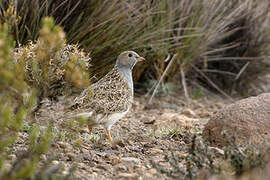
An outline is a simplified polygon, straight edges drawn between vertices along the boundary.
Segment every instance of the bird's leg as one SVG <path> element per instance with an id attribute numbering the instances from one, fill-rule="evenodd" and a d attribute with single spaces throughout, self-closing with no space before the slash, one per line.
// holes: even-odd
<path id="1" fill-rule="evenodd" d="M 90 125 L 88 125 L 89 133 L 91 136 L 92 132 L 92 126 Z"/>
<path id="2" fill-rule="evenodd" d="M 110 131 L 110 129 L 106 128 L 107 136 L 110 142 L 111 143 L 112 143 L 112 139 Z"/>

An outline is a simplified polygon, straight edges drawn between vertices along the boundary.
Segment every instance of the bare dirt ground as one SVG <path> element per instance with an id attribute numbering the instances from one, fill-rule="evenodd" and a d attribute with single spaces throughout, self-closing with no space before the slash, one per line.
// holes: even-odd
<path id="1" fill-rule="evenodd" d="M 86 124 L 80 125 L 79 121 L 62 119 L 57 118 L 63 108 L 61 103 L 56 104 L 49 102 L 44 102 L 36 117 L 37 123 L 42 127 L 49 123 L 53 126 L 54 137 L 53 138 L 52 147 L 47 155 L 42 155 L 43 160 L 53 158 L 52 164 L 63 164 L 65 171 L 62 173 L 67 173 L 70 168 L 76 166 L 74 173 L 75 177 L 82 179 L 166 179 L 183 178 L 187 175 L 185 158 L 188 154 L 193 135 L 200 136 L 202 131 L 203 125 L 208 121 L 211 114 L 220 109 L 229 102 L 221 98 L 216 97 L 193 100 L 187 104 L 183 97 L 170 97 L 156 98 L 151 105 L 146 105 L 146 97 L 137 97 L 134 102 L 132 110 L 121 120 L 112 127 L 113 144 L 110 144 L 105 134 L 103 127 L 95 127 L 92 135 L 89 135 Z M 18 151 L 25 150 L 28 143 L 28 134 L 25 132 L 21 132 L 14 148 L 14 157 Z M 174 163 L 169 159 L 177 159 Z"/>

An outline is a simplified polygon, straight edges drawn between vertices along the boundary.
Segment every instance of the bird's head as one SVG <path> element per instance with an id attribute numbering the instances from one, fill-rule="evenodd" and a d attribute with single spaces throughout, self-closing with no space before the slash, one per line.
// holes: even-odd
<path id="1" fill-rule="evenodd" d="M 132 70 L 133 68 L 136 64 L 138 62 L 144 61 L 145 59 L 137 54 L 136 52 L 132 51 L 125 51 L 121 53 L 118 57 L 116 63 L 116 67 L 124 68 L 128 68 Z"/>

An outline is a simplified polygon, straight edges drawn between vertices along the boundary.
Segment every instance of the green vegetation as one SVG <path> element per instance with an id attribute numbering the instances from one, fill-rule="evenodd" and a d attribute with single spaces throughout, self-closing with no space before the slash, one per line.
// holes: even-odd
<path id="1" fill-rule="evenodd" d="M 39 94 L 40 98 L 47 97 L 51 98 L 55 98 L 60 95 L 67 95 L 71 88 L 75 87 L 80 89 L 88 85 L 89 85 L 89 74 L 87 70 L 90 64 L 89 63 L 91 59 L 84 52 L 79 50 L 77 45 L 66 45 L 65 40 L 65 34 L 60 26 L 55 26 L 52 18 L 43 18 L 43 25 L 40 31 L 40 35 L 36 43 L 31 42 L 24 46 L 15 49 L 14 58 L 17 62 L 25 64 L 22 66 L 25 67 L 25 79 L 30 86 L 38 89 Z"/>
<path id="2" fill-rule="evenodd" d="M 171 153 L 164 155 L 164 161 L 169 163 L 169 167 L 165 168 L 158 164 L 152 161 L 152 166 L 156 169 L 161 173 L 173 178 L 184 177 L 184 179 L 209 179 L 212 175 L 217 174 L 221 174 L 220 179 L 230 179 L 227 175 L 235 176 L 237 180 L 242 175 L 256 168 L 259 169 L 259 168 L 263 169 L 267 164 L 270 160 L 268 155 L 269 151 L 269 146 L 260 148 L 252 146 L 240 146 L 233 141 L 227 146 L 222 149 L 210 147 L 204 143 L 204 140 L 199 137 L 197 133 L 192 133 L 188 131 L 184 131 L 186 132 L 180 133 L 173 139 L 177 139 L 181 138 L 188 142 L 189 146 L 187 147 L 179 147 L 185 149 L 188 153 L 188 155 L 183 154 L 181 155 L 175 153 L 180 149 L 171 149 Z M 179 163 L 184 164 L 184 166 L 180 166 Z"/>
<path id="3" fill-rule="evenodd" d="M 48 64 L 50 58 L 46 57 L 54 52 L 57 54 L 57 48 L 62 46 L 63 43 L 54 34 L 54 31 L 62 31 L 58 27 L 54 25 L 52 19 L 44 19 L 44 22 L 39 42 L 36 46 L 36 51 L 35 60 L 30 63 L 28 62 L 29 58 L 24 51 L 22 56 L 12 57 L 14 50 L 15 43 L 10 35 L 9 25 L 7 22 L 0 24 L 0 100 L 0 175 L 0 179 L 39 179 L 42 177 L 43 179 L 60 178 L 67 178 L 71 175 L 61 176 L 61 164 L 53 167 L 49 164 L 51 160 L 45 161 L 44 169 L 40 168 L 40 156 L 48 152 L 51 142 L 52 135 L 51 128 L 47 126 L 46 130 L 41 130 L 38 126 L 33 124 L 31 113 L 37 99 L 37 91 L 42 91 L 47 87 L 45 83 L 51 78 L 47 76 L 51 69 L 44 69 Z M 13 145 L 18 138 L 18 135 L 24 132 L 27 132 L 29 139 L 29 146 L 27 150 L 17 154 L 17 158 L 11 162 L 11 167 L 7 165 L 9 155 L 13 152 Z M 39 84 L 35 84 L 30 90 L 27 84 L 27 73 L 26 68 L 21 67 L 30 67 L 32 71 L 32 77 L 36 79 Z M 45 73 L 39 74 L 37 68 L 40 68 Z M 69 68 L 73 70 L 77 68 Z M 59 33 L 57 32 L 55 34 L 59 35 Z M 26 47 L 23 51 L 27 49 Z"/>
<path id="4" fill-rule="evenodd" d="M 24 100 L 22 98 L 22 94 L 25 89 L 25 84 L 21 80 L 23 75 L 18 65 L 17 65 L 11 61 L 10 51 L 14 44 L 12 40 L 8 34 L 8 28 L 7 24 L 0 24 L 0 70 L 1 68 L 0 74 L 1 78 L 0 83 L 0 124 L 1 122 L 0 129 L 0 154 L 1 152 L 0 168 L 2 168 L 7 155 L 5 148 L 13 144 L 16 139 L 17 132 L 20 128 L 23 120 L 26 114 L 26 110 L 25 106 L 20 103 Z"/>
<path id="5" fill-rule="evenodd" d="M 270 66 L 269 56 L 270 48 L 270 3 L 266 0 L 259 1 L 249 0 L 181 0 L 125 1 L 121 0 L 109 1 L 92 0 L 86 1 L 81 0 L 75 1 L 66 0 L 62 1 L 48 0 L 1 0 L 0 6 L 0 179 L 69 179 L 73 171 L 72 167 L 64 176 L 61 164 L 52 165 L 53 157 L 43 161 L 41 157 L 50 151 L 51 143 L 55 141 L 73 141 L 76 147 L 80 147 L 84 142 L 98 144 L 104 137 L 94 134 L 81 139 L 78 134 L 86 120 L 82 119 L 77 122 L 69 121 L 63 129 L 56 129 L 48 122 L 43 130 L 31 114 L 38 109 L 41 101 L 45 98 L 55 101 L 59 101 L 59 96 L 66 96 L 76 92 L 80 92 L 84 87 L 89 86 L 91 80 L 95 81 L 109 71 L 119 53 L 125 50 L 134 50 L 147 59 L 146 63 L 135 69 L 134 76 L 136 85 L 144 92 L 153 90 L 153 86 L 161 79 L 160 85 L 157 89 L 157 94 L 173 94 L 176 89 L 187 84 L 194 93 L 194 97 L 205 96 L 201 89 L 208 89 L 228 97 L 235 92 L 245 94 L 249 86 L 256 78 L 269 72 Z M 263 167 L 268 160 L 265 153 L 252 147 L 238 147 L 235 143 L 225 149 L 223 155 L 215 155 L 210 148 L 195 136 L 181 128 L 165 129 L 159 128 L 159 133 L 149 130 L 148 134 L 151 138 L 164 139 L 168 138 L 175 141 L 183 138 L 190 146 L 186 157 L 177 157 L 173 153 L 164 157 L 165 161 L 170 163 L 170 169 L 164 169 L 157 164 L 152 164 L 155 169 L 172 177 L 184 176 L 189 179 L 193 179 L 197 177 L 200 170 L 205 169 L 211 174 L 219 174 L 228 167 L 233 170 L 237 177 L 256 167 Z M 26 151 L 17 154 L 15 160 L 10 160 L 9 155 L 14 153 L 14 145 L 22 133 L 28 135 L 28 146 Z M 185 162 L 185 171 L 178 166 L 181 161 Z M 222 163 L 216 163 L 213 159 L 218 159 Z M 176 57 L 171 66 L 172 57 Z M 225 169 L 221 164 L 227 164 Z"/>

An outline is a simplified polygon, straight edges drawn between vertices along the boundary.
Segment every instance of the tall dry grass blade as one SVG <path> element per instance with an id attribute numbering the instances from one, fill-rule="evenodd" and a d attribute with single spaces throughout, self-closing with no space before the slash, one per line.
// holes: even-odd
<path id="1" fill-rule="evenodd" d="M 234 100 L 226 93 L 222 90 L 213 82 L 199 69 L 194 66 L 191 67 L 195 69 L 195 71 L 196 71 L 204 77 L 215 89 L 227 98 L 231 100 L 232 101 Z"/>
<path id="2" fill-rule="evenodd" d="M 175 60 L 178 54 L 174 54 L 168 65 L 162 75 L 154 89 L 154 90 L 148 102 L 148 104 L 151 104 L 152 103 L 152 99 L 153 99 L 159 86 L 166 74 L 169 69 Z"/>
<path id="3" fill-rule="evenodd" d="M 181 80 L 184 92 L 185 97 L 188 102 L 189 105 L 190 99 L 187 87 L 185 75 L 184 71 L 183 64 L 180 66 L 181 76 Z"/>

